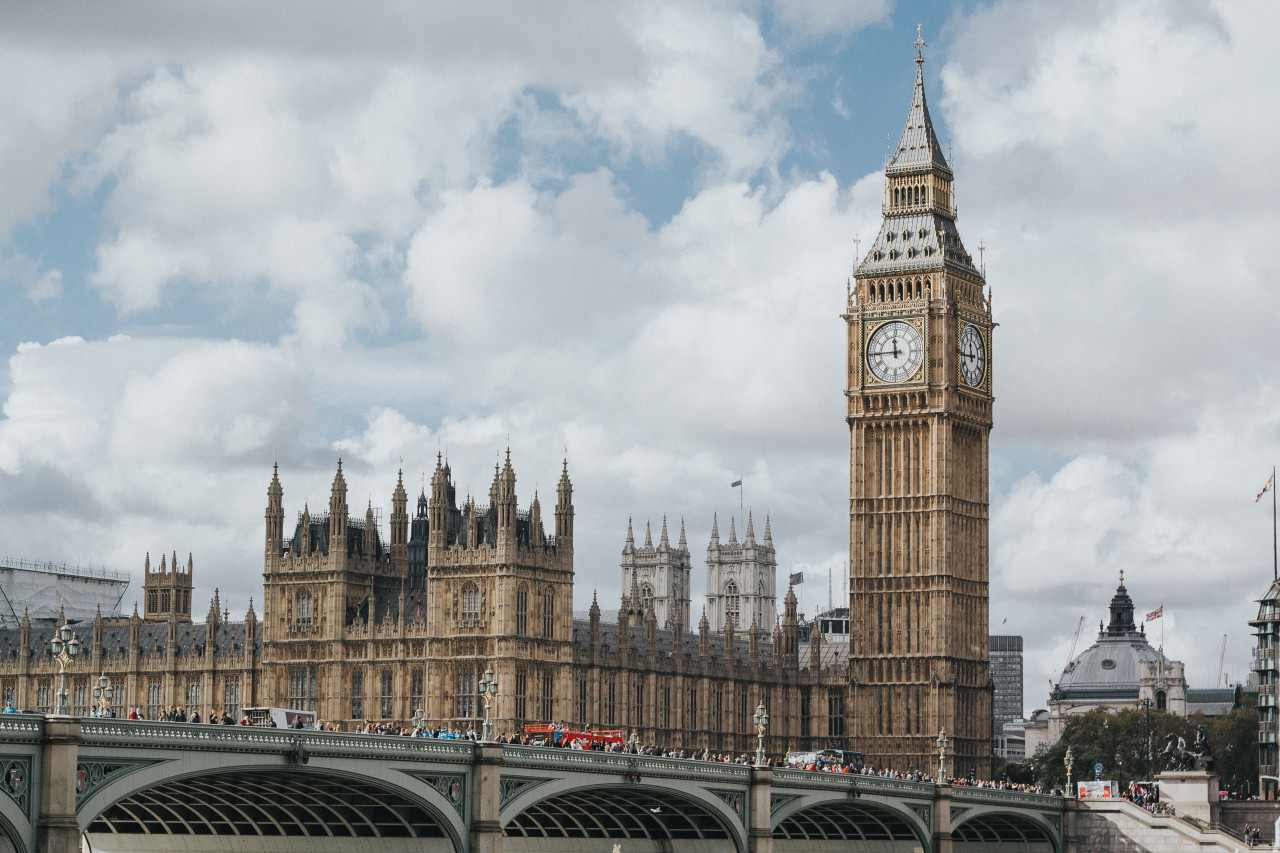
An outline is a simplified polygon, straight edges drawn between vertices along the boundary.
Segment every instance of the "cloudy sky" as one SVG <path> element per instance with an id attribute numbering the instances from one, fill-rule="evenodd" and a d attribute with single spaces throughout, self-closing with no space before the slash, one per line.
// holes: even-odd
<path id="1" fill-rule="evenodd" d="M 279 460 L 287 514 L 325 503 L 337 456 L 343 457 L 352 508 L 388 507 L 399 465 L 414 492 L 442 448 L 462 490 L 486 495 L 496 454 L 510 444 L 521 500 L 552 493 L 566 448 L 578 512 L 576 604 L 615 602 L 626 518 L 686 520 L 698 577 L 713 514 L 738 514 L 737 476 L 756 515 L 771 514 L 781 569 L 805 572 L 804 609 L 826 602 L 829 569 L 838 599 L 847 551 L 847 428 L 843 421 L 843 298 L 856 247 L 877 231 L 886 139 L 898 137 L 910 101 L 916 23 L 923 24 L 932 115 L 958 172 L 959 227 L 971 250 L 983 242 L 996 319 L 991 548 L 991 630 L 1027 636 L 1027 709 L 1042 706 L 1082 615 L 1086 647 L 1122 570 L 1140 611 L 1165 605 L 1165 644 L 1198 686 L 1214 682 L 1223 633 L 1230 679 L 1246 672 L 1252 600 L 1268 587 L 1271 506 L 1253 502 L 1278 456 L 1277 297 L 1264 272 L 1280 232 L 1275 154 L 1278 6 L 1260 2 L 773 2 L 424 4 L 70 3 L 2 5 L 0 33 L 0 554 L 127 569 L 138 579 L 145 552 L 194 552 L 200 613 L 216 585 L 237 616 L 260 591 L 262 515 L 273 460 Z"/>

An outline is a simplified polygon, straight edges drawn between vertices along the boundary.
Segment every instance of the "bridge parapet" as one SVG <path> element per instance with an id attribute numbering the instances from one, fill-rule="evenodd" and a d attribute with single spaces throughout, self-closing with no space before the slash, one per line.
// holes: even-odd
<path id="1" fill-rule="evenodd" d="M 301 745 L 309 754 L 335 756 L 397 758 L 466 763 L 472 762 L 475 746 L 472 742 L 300 730 L 100 719 L 84 719 L 81 728 L 83 742 L 87 744 L 136 748 L 219 750 L 242 752 L 283 752 Z"/>
<path id="2" fill-rule="evenodd" d="M 0 741 L 9 743 L 38 742 L 42 740 L 44 733 L 44 715 L 18 714 L 0 714 Z"/>
<path id="3" fill-rule="evenodd" d="M 874 794 L 929 799 L 934 798 L 936 786 L 931 783 L 893 779 L 871 775 L 834 773 L 804 770 L 775 769 L 773 773 L 773 787 L 778 788 L 791 787 L 812 789 L 816 788 Z"/>
<path id="4" fill-rule="evenodd" d="M 685 759 L 676 759 L 621 753 L 608 753 L 579 750 L 511 745 L 505 748 L 503 764 L 507 766 L 567 771 L 621 774 L 637 773 L 644 775 L 686 778 L 709 782 L 739 784 L 748 784 L 752 778 L 750 766 Z"/>

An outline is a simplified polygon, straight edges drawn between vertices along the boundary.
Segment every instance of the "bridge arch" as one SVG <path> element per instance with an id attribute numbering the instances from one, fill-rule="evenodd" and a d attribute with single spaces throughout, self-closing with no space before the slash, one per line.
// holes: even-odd
<path id="1" fill-rule="evenodd" d="M 990 850 L 999 853 L 1061 853 L 1057 829 L 1035 813 L 1001 811 L 997 809 L 982 809 L 953 819 L 951 835 L 954 853 L 985 853 Z"/>
<path id="2" fill-rule="evenodd" d="M 444 796 L 427 784 L 403 774 L 387 774 L 380 778 L 336 768 L 284 766 L 277 757 L 271 765 L 249 764 L 192 770 L 185 760 L 160 762 L 98 785 L 76 808 L 79 827 L 93 853 L 168 851 L 175 849 L 174 836 L 185 836 L 181 849 L 193 853 L 262 853 L 295 850 L 311 853 L 349 853 L 354 839 L 377 839 L 378 849 L 387 853 L 465 853 L 467 835 L 458 810 L 436 802 Z"/>
<path id="3" fill-rule="evenodd" d="M 901 803 L 877 796 L 851 796 L 847 793 L 835 791 L 798 796 L 776 803 L 771 819 L 775 853 L 791 851 L 837 851 L 851 853 L 931 852 L 932 829 L 924 821 L 921 813 L 903 807 Z"/>
<path id="4" fill-rule="evenodd" d="M 584 785 L 581 779 L 547 777 L 503 805 L 499 821 L 503 828 L 503 853 L 522 853 L 526 851 L 599 851 L 603 840 L 630 841 L 623 846 L 629 851 L 646 849 L 635 842 L 648 841 L 652 851 L 681 850 L 734 853 L 746 850 L 743 814 L 748 798 L 745 785 L 741 791 L 727 790 L 718 796 L 695 782 L 666 778 L 649 781 Z"/>

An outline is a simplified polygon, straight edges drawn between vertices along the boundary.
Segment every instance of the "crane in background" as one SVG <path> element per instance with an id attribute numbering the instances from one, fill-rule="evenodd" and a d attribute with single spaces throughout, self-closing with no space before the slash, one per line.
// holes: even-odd
<path id="1" fill-rule="evenodd" d="M 1083 623 L 1084 616 L 1082 615 L 1079 620 L 1073 636 L 1067 660 L 1068 667 L 1074 658 L 1074 653 L 1076 648 L 1079 636 Z"/>
<path id="2" fill-rule="evenodd" d="M 1222 687 L 1223 675 L 1223 671 L 1227 641 L 1227 635 L 1223 634 L 1222 643 L 1216 682 L 1216 686 L 1220 688 Z"/>

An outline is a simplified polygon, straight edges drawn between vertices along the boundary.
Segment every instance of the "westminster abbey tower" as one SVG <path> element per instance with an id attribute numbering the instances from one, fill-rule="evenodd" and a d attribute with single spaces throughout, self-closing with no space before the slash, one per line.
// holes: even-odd
<path id="1" fill-rule="evenodd" d="M 887 165 L 882 227 L 872 247 L 855 269 L 847 306 L 847 419 L 850 429 L 850 599 L 853 738 L 873 765 L 929 767 L 936 764 L 936 737 L 944 730 L 950 742 L 951 773 L 990 774 L 991 693 L 988 666 L 988 435 L 992 425 L 991 346 L 992 320 L 983 277 L 956 231 L 952 172 L 932 126 L 924 91 L 922 41 L 917 39 L 916 80 L 906 127 Z"/>

